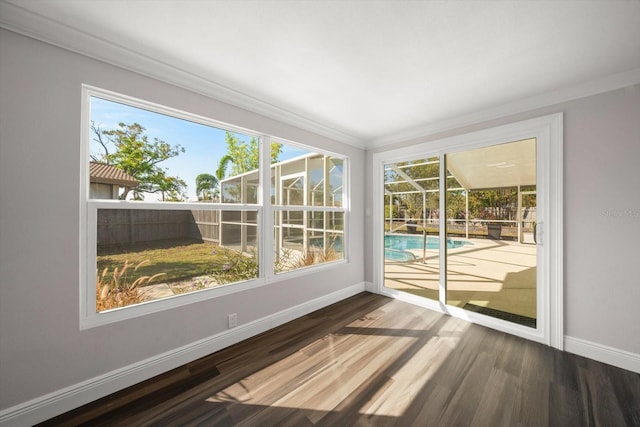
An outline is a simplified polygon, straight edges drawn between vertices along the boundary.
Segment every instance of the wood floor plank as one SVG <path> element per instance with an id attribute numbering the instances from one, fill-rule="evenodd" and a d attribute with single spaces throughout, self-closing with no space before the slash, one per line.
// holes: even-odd
<path id="1" fill-rule="evenodd" d="M 446 426 L 455 425 L 528 426 L 640 426 L 640 375 L 553 349 L 399 301 L 368 293 L 363 293 L 313 313 L 132 387 L 45 422 L 43 426 L 265 426 Z"/>
<path id="2" fill-rule="evenodd" d="M 513 417 L 518 379 L 511 374 L 501 369 L 493 368 L 485 384 L 483 392 L 472 420 L 471 425 L 480 427 L 489 425 L 494 426 L 511 426 L 514 424 Z"/>
<path id="3" fill-rule="evenodd" d="M 605 374 L 601 364 L 595 363 L 592 361 L 586 361 L 586 366 L 579 370 L 580 391 L 583 397 L 582 401 L 583 407 L 583 411 L 592 414 L 592 418 L 597 425 L 625 425 L 625 420 L 623 414 L 623 409 L 616 397 L 615 393 L 610 393 L 613 388 L 609 376 Z"/>
<path id="4" fill-rule="evenodd" d="M 454 392 L 451 399 L 448 403 L 441 419 L 442 425 L 470 425 L 475 415 L 478 410 L 478 406 L 485 390 L 485 385 L 489 378 L 493 365 L 495 361 L 494 356 L 486 353 L 479 353 L 473 358 L 469 364 L 464 367 L 465 374 L 460 382 L 451 387 Z"/>

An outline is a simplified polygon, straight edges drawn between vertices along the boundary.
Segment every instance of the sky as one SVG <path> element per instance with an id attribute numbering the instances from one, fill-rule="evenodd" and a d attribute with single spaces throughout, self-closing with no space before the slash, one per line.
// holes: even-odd
<path id="1" fill-rule="evenodd" d="M 173 146 L 178 145 L 184 147 L 185 152 L 163 162 L 158 165 L 165 168 L 169 176 L 176 176 L 184 180 L 187 185 L 188 201 L 197 201 L 195 180 L 197 175 L 204 173 L 214 175 L 221 157 L 226 153 L 225 130 L 153 112 L 95 97 L 91 97 L 91 120 L 103 130 L 117 129 L 120 122 L 128 124 L 137 123 L 146 129 L 145 133 L 150 141 L 157 138 L 166 142 Z M 288 144 L 284 144 L 279 159 L 281 161 L 305 154 L 310 151 Z M 99 154 L 103 152 L 91 133 L 90 154 Z M 145 196 L 145 201 L 154 201 L 162 199 L 160 195 L 153 194 Z M 238 139 L 249 142 L 250 136 L 235 133 Z"/>

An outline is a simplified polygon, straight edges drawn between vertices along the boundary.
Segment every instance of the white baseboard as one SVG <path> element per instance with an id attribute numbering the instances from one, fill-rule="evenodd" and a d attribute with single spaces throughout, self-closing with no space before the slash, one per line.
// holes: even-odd
<path id="1" fill-rule="evenodd" d="M 371 282 L 364 282 L 364 285 L 365 289 L 367 292 L 376 293 L 376 289 L 374 288 L 374 284 Z"/>
<path id="2" fill-rule="evenodd" d="M 0 426 L 29 426 L 44 421 L 95 400 L 217 351 L 295 319 L 364 291 L 367 284 L 362 282 L 273 314 L 260 319 L 203 339 L 190 344 L 82 382 L 0 411 Z"/>
<path id="3" fill-rule="evenodd" d="M 565 351 L 592 359 L 601 362 L 637 373 L 640 373 L 640 354 L 633 353 L 604 345 L 573 337 L 565 336 L 564 339 L 565 347 Z"/>

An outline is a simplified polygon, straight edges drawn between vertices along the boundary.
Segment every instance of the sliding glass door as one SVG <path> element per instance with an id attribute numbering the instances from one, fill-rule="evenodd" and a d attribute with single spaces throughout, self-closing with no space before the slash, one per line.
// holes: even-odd
<path id="1" fill-rule="evenodd" d="M 384 171 L 384 285 L 389 288 L 410 293 L 433 300 L 439 300 L 440 278 L 440 261 L 441 253 L 439 249 L 440 221 L 440 156 L 435 156 L 385 164 Z"/>
<path id="2" fill-rule="evenodd" d="M 375 267 L 373 289 L 377 292 L 563 349 L 562 224 L 562 114 L 554 114 L 485 130 L 374 153 L 373 158 L 374 187 L 373 216 L 375 227 L 373 238 Z"/>
<path id="3" fill-rule="evenodd" d="M 448 244 L 446 248 L 446 304 L 529 327 L 535 328 L 537 315 L 537 246 L 522 243 L 521 234 L 535 225 L 536 209 L 531 197 L 536 188 L 536 138 L 449 153 L 444 156 L 447 170 L 446 191 L 446 232 Z M 529 190 L 526 198 L 528 206 L 523 206 L 522 188 Z"/>
<path id="4" fill-rule="evenodd" d="M 408 293 L 456 307 L 530 327 L 536 327 L 537 308 L 536 283 L 537 245 L 523 243 L 521 236 L 533 231 L 536 216 L 535 195 L 536 183 L 536 138 L 524 140 L 384 164 L 384 284 L 386 288 Z M 441 186 L 447 197 L 440 201 Z M 441 259 L 446 268 L 441 270 Z"/>

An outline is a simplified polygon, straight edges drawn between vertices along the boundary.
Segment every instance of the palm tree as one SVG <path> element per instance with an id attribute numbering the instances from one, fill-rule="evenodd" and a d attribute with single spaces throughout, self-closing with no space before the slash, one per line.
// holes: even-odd
<path id="1" fill-rule="evenodd" d="M 200 174 L 196 177 L 196 194 L 200 200 L 211 200 L 214 195 L 214 190 L 218 184 L 218 180 L 214 175 L 204 173 Z"/>
<path id="2" fill-rule="evenodd" d="M 219 163 L 218 168 L 215 173 L 215 178 L 217 179 L 217 183 L 215 188 L 213 192 L 214 197 L 219 197 L 221 192 L 221 188 L 220 187 L 221 181 L 225 179 L 226 175 L 226 170 L 229 163 L 233 163 L 233 159 L 230 154 L 226 154 L 220 159 Z"/>

